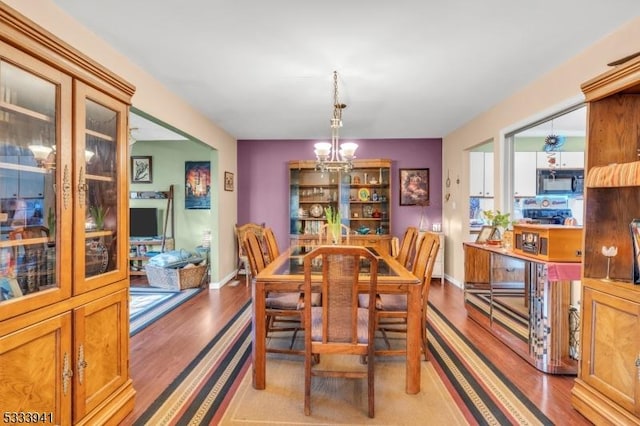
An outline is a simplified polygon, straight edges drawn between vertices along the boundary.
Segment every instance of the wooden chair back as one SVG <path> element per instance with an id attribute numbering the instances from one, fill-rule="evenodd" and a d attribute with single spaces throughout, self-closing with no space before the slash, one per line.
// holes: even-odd
<path id="1" fill-rule="evenodd" d="M 404 266 L 407 267 L 412 254 L 414 250 L 415 246 L 416 239 L 418 235 L 418 231 L 416 227 L 410 226 L 405 230 L 402 241 L 401 240 L 399 251 L 396 260 Z"/>
<path id="2" fill-rule="evenodd" d="M 305 361 L 305 414 L 310 415 L 311 376 L 357 378 L 366 377 L 368 382 L 368 394 L 369 416 L 374 418 L 374 375 L 375 305 L 371 304 L 367 309 L 358 307 L 358 290 L 360 266 L 362 261 L 370 262 L 368 285 L 368 296 L 373 300 L 376 293 L 378 262 L 376 257 L 364 247 L 336 245 L 317 247 L 304 257 L 304 299 Z M 323 356 L 339 355 L 358 355 L 367 359 L 366 367 L 360 371 L 332 371 L 312 369 L 313 362 Z M 319 260 L 321 261 L 322 271 L 320 287 L 312 282 L 312 266 Z M 311 297 L 312 291 L 321 291 L 322 306 L 313 308 Z M 359 364 L 359 359 L 355 359 L 355 364 Z"/>
<path id="3" fill-rule="evenodd" d="M 30 226 L 18 227 L 9 231 L 8 236 L 9 240 L 20 240 L 25 242 L 21 245 L 13 245 L 13 258 L 16 263 L 16 270 L 18 281 L 22 287 L 27 288 L 31 291 L 37 291 L 39 287 L 49 284 L 47 279 L 53 279 L 53 271 L 48 271 L 47 268 L 46 252 L 49 239 L 49 229 L 43 226 Z"/>
<path id="4" fill-rule="evenodd" d="M 247 287 L 248 286 L 251 278 L 250 266 L 244 246 L 244 241 L 245 235 L 248 231 L 252 231 L 258 238 L 261 244 L 263 240 L 265 224 L 248 223 L 243 225 L 235 225 L 234 231 L 236 236 L 237 244 L 237 267 L 236 278 L 237 278 L 241 270 L 244 270 L 246 282 Z"/>
<path id="5" fill-rule="evenodd" d="M 244 239 L 243 243 L 244 249 L 247 255 L 248 261 L 251 271 L 251 275 L 254 277 L 268 265 L 264 255 L 260 241 L 258 237 L 253 230 L 247 230 L 244 235 Z"/>
<path id="6" fill-rule="evenodd" d="M 259 241 L 262 241 L 264 237 L 265 223 L 260 224 L 254 223 L 247 223 L 242 225 L 235 225 L 235 233 L 237 238 L 238 248 L 238 257 L 241 258 L 247 255 L 246 254 L 243 247 L 243 243 L 245 235 L 248 231 L 251 231 L 258 237 Z"/>
<path id="7" fill-rule="evenodd" d="M 280 253 L 276 238 L 272 228 L 268 227 L 264 229 L 264 239 L 266 247 L 269 262 L 273 261 L 274 259 L 278 257 Z"/>

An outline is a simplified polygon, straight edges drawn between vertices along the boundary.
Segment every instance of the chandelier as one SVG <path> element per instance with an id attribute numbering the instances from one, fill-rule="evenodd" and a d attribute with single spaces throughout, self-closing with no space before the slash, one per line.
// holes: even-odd
<path id="1" fill-rule="evenodd" d="M 349 173 L 353 167 L 352 161 L 355 157 L 355 152 L 358 146 L 357 144 L 351 142 L 339 144 L 339 128 L 342 127 L 342 110 L 346 108 L 346 104 L 340 103 L 338 99 L 338 76 L 336 70 L 333 74 L 334 84 L 334 92 L 333 115 L 330 121 L 331 133 L 331 143 L 327 142 L 319 142 L 314 145 L 314 152 L 316 156 L 316 169 L 322 172 L 328 171 L 333 172 L 343 171 Z"/>

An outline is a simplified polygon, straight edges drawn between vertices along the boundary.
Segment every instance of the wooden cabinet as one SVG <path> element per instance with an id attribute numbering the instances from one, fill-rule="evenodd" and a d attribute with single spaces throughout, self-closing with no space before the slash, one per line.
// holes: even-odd
<path id="1" fill-rule="evenodd" d="M 635 58 L 582 85 L 588 108 L 588 130 L 587 134 L 584 232 L 581 329 L 581 344 L 579 374 L 572 392 L 572 405 L 595 424 L 640 424 L 640 287 L 633 284 L 633 242 L 628 227 L 640 210 L 640 186 L 615 186 L 616 179 L 603 179 L 605 184 L 589 180 L 589 176 L 613 163 L 621 164 L 638 161 L 640 134 L 640 58 Z M 611 282 L 602 281 L 607 274 L 607 259 L 600 253 L 603 246 L 617 246 L 617 256 L 612 259 L 610 271 Z"/>
<path id="2" fill-rule="evenodd" d="M 133 409 L 134 394 L 128 370 L 129 342 L 128 305 L 128 236 L 127 158 L 128 112 L 134 87 L 60 41 L 4 4 L 0 4 L 0 174 L 2 181 L 0 211 L 6 212 L 0 225 L 0 398 L 4 411 L 51 413 L 48 422 L 55 424 L 116 424 Z"/>
<path id="3" fill-rule="evenodd" d="M 290 206 L 289 210 L 290 232 L 292 236 L 317 234 L 321 226 L 326 223 L 325 209 L 329 207 L 340 212 L 342 223 L 350 228 L 352 232 L 368 230 L 367 238 L 375 239 L 376 235 L 389 235 L 392 205 L 391 180 L 391 160 L 377 159 L 375 160 L 355 160 L 353 169 L 350 173 L 338 172 L 322 172 L 315 170 L 315 161 L 293 161 L 289 162 L 290 184 Z"/>
<path id="4" fill-rule="evenodd" d="M 514 153 L 514 166 L 513 170 L 514 184 L 514 197 L 535 197 L 537 190 L 537 183 L 536 152 L 529 152 L 522 151 Z"/>
<path id="5" fill-rule="evenodd" d="M 470 196 L 475 197 L 493 197 L 494 175 L 494 169 L 493 165 L 494 161 L 494 156 L 493 152 L 470 152 Z"/>
<path id="6" fill-rule="evenodd" d="M 537 168 L 544 169 L 550 169 L 549 156 L 552 155 L 555 159 L 555 168 L 560 169 L 583 169 L 585 165 L 585 152 L 559 151 L 554 153 L 546 152 L 537 152 Z"/>

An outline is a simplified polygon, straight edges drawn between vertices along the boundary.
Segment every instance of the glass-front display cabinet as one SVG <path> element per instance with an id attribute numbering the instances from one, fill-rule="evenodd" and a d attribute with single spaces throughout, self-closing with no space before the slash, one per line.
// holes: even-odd
<path id="1" fill-rule="evenodd" d="M 28 61 L 23 67 L 2 59 L 0 65 L 0 303 L 13 306 L 0 312 L 0 318 L 48 304 L 69 296 L 73 292 L 78 293 L 127 277 L 126 260 L 117 236 L 127 234 L 126 223 L 116 218 L 125 207 L 119 203 L 127 189 L 121 186 L 126 183 L 126 150 L 120 147 L 126 135 L 127 105 L 79 82 L 75 82 L 75 109 L 71 108 L 72 83 L 70 78 L 40 62 Z M 72 260 L 75 264 L 73 289 L 70 280 Z M 75 114 L 76 129 L 74 134 L 71 127 L 71 114 Z"/>
<path id="2" fill-rule="evenodd" d="M 312 235 L 317 234 L 321 226 L 327 222 L 326 212 L 328 207 L 339 212 L 341 223 L 347 226 L 354 234 L 365 235 L 388 235 L 390 231 L 391 201 L 391 161 L 384 159 L 374 160 L 355 160 L 353 169 L 349 173 L 341 172 L 323 172 L 316 170 L 314 161 L 293 161 L 289 162 L 290 176 L 290 205 L 289 214 L 291 235 Z"/>
<path id="3" fill-rule="evenodd" d="M 41 63 L 32 63 L 30 68 L 22 68 L 4 59 L 0 63 L 0 305 L 10 305 L 12 309 L 0 310 L 0 319 L 25 310 L 27 302 L 30 309 L 59 300 L 71 294 L 70 284 L 64 284 L 60 276 L 71 273 L 70 262 L 63 266 L 62 259 L 70 260 L 70 249 L 58 244 L 65 229 L 70 224 L 71 214 L 70 193 L 65 207 L 61 204 L 62 185 L 71 186 L 70 181 L 63 182 L 61 170 L 67 172 L 67 178 L 71 179 L 70 149 L 61 148 L 60 139 L 63 131 L 60 124 L 63 118 L 60 106 L 62 96 L 71 94 L 71 79 Z"/>
<path id="4" fill-rule="evenodd" d="M 135 89 L 132 85 L 0 2 L 0 372 L 0 401 L 6 412 L 19 413 L 25 411 L 45 413 L 50 424 L 117 424 L 133 409 L 135 394 L 129 372 L 129 358 L 127 143 L 128 108 Z"/>
<path id="5" fill-rule="evenodd" d="M 84 85 L 77 85 L 75 93 L 75 104 L 85 106 L 76 110 L 76 123 L 85 123 L 76 127 L 75 166 L 78 189 L 75 195 L 74 245 L 77 258 L 85 260 L 81 267 L 75 267 L 75 292 L 84 291 L 101 286 L 128 276 L 128 231 L 123 220 L 119 220 L 123 213 L 128 214 L 126 207 L 122 205 L 125 199 L 122 195 L 127 193 L 126 184 L 126 130 L 127 110 L 125 105 Z"/>

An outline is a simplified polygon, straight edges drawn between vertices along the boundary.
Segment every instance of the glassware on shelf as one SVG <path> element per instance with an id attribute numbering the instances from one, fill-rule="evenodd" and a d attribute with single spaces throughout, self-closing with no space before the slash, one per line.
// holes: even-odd
<path id="1" fill-rule="evenodd" d="M 610 269 L 611 259 L 617 255 L 618 250 L 616 246 L 609 246 L 611 247 L 602 246 L 602 254 L 607 257 L 607 268 L 606 277 L 602 280 L 605 281 L 610 282 L 612 281 L 610 277 Z"/>

